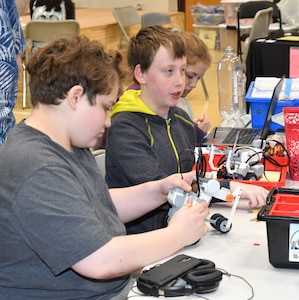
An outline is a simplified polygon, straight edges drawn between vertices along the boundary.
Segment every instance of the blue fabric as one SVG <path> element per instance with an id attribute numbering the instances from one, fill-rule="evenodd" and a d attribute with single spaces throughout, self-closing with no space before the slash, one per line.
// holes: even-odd
<path id="1" fill-rule="evenodd" d="M 13 109 L 16 103 L 18 90 L 18 68 L 16 59 L 16 55 L 22 53 L 26 47 L 26 41 L 22 31 L 21 25 L 17 10 L 16 4 L 14 0 L 0 0 L 0 149 L 7 138 L 7 133 L 15 124 L 15 119 L 13 113 Z"/>

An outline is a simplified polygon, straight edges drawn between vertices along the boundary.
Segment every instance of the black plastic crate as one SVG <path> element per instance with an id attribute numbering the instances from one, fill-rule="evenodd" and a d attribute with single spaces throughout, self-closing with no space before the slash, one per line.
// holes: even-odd
<path id="1" fill-rule="evenodd" d="M 261 221 L 266 221 L 268 243 L 269 261 L 274 267 L 283 268 L 292 268 L 296 269 L 299 268 L 299 190 L 295 189 L 279 188 L 270 189 L 267 199 L 267 204 L 261 208 L 256 218 Z"/>

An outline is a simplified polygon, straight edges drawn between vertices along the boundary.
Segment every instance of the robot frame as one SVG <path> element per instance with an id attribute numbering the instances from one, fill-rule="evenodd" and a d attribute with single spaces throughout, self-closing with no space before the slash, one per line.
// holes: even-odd
<path id="1" fill-rule="evenodd" d="M 226 218 L 220 214 L 213 214 L 210 219 L 207 220 L 213 228 L 222 233 L 226 233 L 230 231 L 232 226 L 232 221 L 241 195 L 242 189 L 238 187 L 232 194 L 228 188 L 221 187 L 219 181 L 212 179 L 199 178 L 198 181 L 193 181 L 192 185 L 196 184 L 199 188 L 197 192 L 192 191 L 188 193 L 184 193 L 181 189 L 177 188 L 170 191 L 168 195 L 168 201 L 172 206 L 168 213 L 168 222 L 175 212 L 184 205 L 190 197 L 193 201 L 193 205 L 197 204 L 201 201 L 206 201 L 209 206 L 212 197 L 228 202 L 233 202 L 229 219 Z"/>
<path id="2" fill-rule="evenodd" d="M 226 218 L 220 214 L 214 214 L 207 220 L 213 228 L 222 233 L 226 233 L 230 231 L 232 226 L 232 221 L 234 217 L 242 191 L 241 187 L 232 192 L 228 189 L 221 186 L 219 180 L 210 178 L 206 178 L 206 160 L 199 147 L 198 150 L 196 164 L 196 176 L 192 183 L 192 191 L 188 193 L 184 193 L 181 189 L 174 189 L 169 192 L 168 197 L 168 201 L 172 206 L 168 213 L 168 222 L 175 212 L 190 198 L 193 200 L 193 204 L 196 205 L 201 201 L 205 201 L 210 204 L 212 198 L 216 198 L 225 202 L 233 203 L 229 218 Z M 258 180 L 263 176 L 265 168 L 263 163 L 261 163 L 262 158 L 269 161 L 273 164 L 281 167 L 285 165 L 280 164 L 268 154 L 269 146 L 263 149 L 250 147 L 236 147 L 236 141 L 232 147 L 224 151 L 222 156 L 224 159 L 219 161 L 217 168 L 214 164 L 215 147 L 214 144 L 211 145 L 209 155 L 209 166 L 212 171 L 217 171 L 217 178 L 219 179 L 242 180 Z M 280 144 L 284 152 L 289 156 L 286 150 L 281 143 L 275 140 L 271 140 L 267 141 Z"/>

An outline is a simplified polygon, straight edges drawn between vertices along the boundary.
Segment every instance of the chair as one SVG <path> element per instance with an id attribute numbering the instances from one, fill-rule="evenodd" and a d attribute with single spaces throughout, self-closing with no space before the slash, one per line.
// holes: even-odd
<path id="1" fill-rule="evenodd" d="M 246 40 L 245 39 L 250 35 L 246 34 L 242 35 L 241 30 L 241 19 L 253 19 L 258 11 L 264 9 L 271 7 L 273 8 L 272 19 L 272 23 L 278 22 L 279 24 L 279 32 L 283 32 L 282 25 L 282 20 L 280 11 L 277 5 L 276 4 L 269 1 L 249 1 L 241 4 L 237 13 L 237 53 L 241 60 L 242 61 L 243 61 L 242 56 L 242 51 L 241 42 Z"/>
<path id="2" fill-rule="evenodd" d="M 100 172 L 103 176 L 105 179 L 105 172 L 106 174 L 105 167 L 105 154 L 106 150 L 104 149 L 99 149 L 97 150 L 93 150 L 92 153 L 95 158 L 97 165 L 100 170 Z"/>
<path id="3" fill-rule="evenodd" d="M 263 38 L 268 36 L 269 29 L 269 25 L 272 17 L 273 9 L 272 7 L 268 7 L 270 8 L 260 10 L 256 13 L 255 18 L 254 16 L 252 27 L 250 31 L 249 37 L 245 39 L 244 46 L 244 62 L 246 62 L 248 50 L 250 45 L 251 41 L 259 38 Z"/>
<path id="4" fill-rule="evenodd" d="M 63 36 L 76 35 L 80 34 L 80 26 L 78 22 L 74 20 L 65 20 L 61 21 L 31 21 L 26 24 L 25 32 L 25 36 L 32 46 L 32 41 L 38 41 L 40 47 L 44 46 L 47 43 L 56 37 Z M 24 72 L 26 85 L 23 88 L 23 108 L 27 107 L 26 106 L 26 99 L 28 99 L 28 106 L 30 106 L 30 94 L 28 86 L 29 82 L 29 76 L 25 69 Z M 25 55 L 25 61 L 27 65 L 32 49 L 31 47 L 27 47 Z"/>
<path id="5" fill-rule="evenodd" d="M 141 16 L 141 25 L 142 27 L 158 25 L 164 25 L 171 24 L 171 19 L 169 14 L 168 13 L 150 12 L 151 13 L 146 13 L 142 15 Z"/>
<path id="6" fill-rule="evenodd" d="M 120 7 L 112 8 L 112 13 L 116 20 L 121 30 L 122 34 L 119 42 L 118 49 L 126 48 L 130 40 L 130 37 L 128 29 L 130 26 L 137 25 L 141 25 L 141 19 L 138 13 L 136 8 L 132 6 L 126 6 L 124 7 Z"/>

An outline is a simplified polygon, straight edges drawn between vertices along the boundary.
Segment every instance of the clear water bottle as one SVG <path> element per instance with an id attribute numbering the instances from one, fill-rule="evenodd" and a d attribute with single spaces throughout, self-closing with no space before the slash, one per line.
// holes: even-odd
<path id="1" fill-rule="evenodd" d="M 225 50 L 225 54 L 221 59 L 218 64 L 218 83 L 219 105 L 219 111 L 223 119 L 220 126 L 231 127 L 243 127 L 244 124 L 241 118 L 244 113 L 245 113 L 246 109 L 245 103 L 246 77 L 243 71 L 242 65 L 240 59 L 235 53 L 233 47 L 229 46 Z"/>

